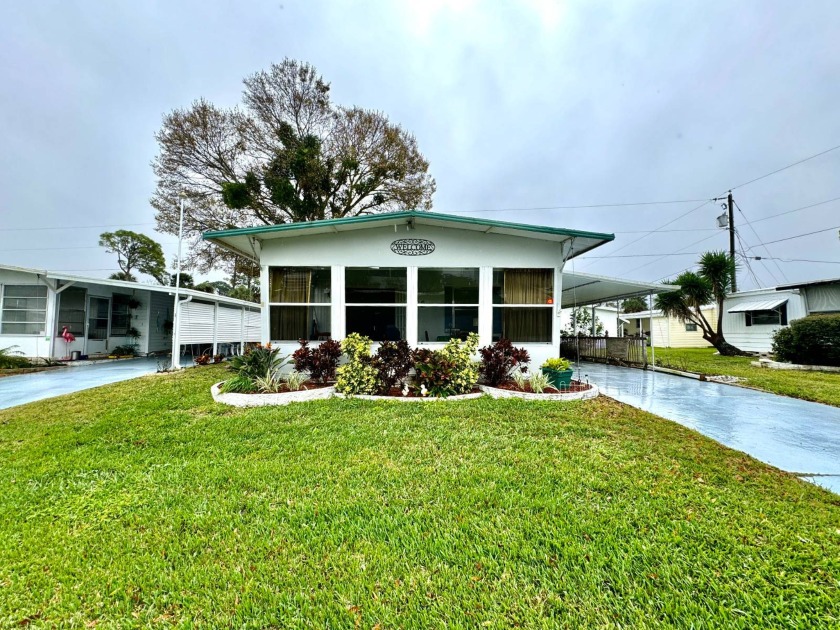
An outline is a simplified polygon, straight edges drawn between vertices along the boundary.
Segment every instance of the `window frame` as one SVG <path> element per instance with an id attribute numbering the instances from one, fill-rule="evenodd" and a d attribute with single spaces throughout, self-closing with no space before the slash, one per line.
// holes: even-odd
<path id="1" fill-rule="evenodd" d="M 690 322 L 685 322 L 685 331 L 688 332 L 697 332 L 698 328 L 696 323 Z"/>
<path id="2" fill-rule="evenodd" d="M 495 319 L 496 309 L 512 308 L 517 309 L 525 309 L 536 308 L 553 309 L 556 304 L 556 299 L 555 295 L 557 287 L 556 276 L 556 269 L 549 267 L 491 267 L 491 326 L 490 330 L 492 343 L 495 343 Z M 509 269 L 514 270 L 537 270 L 548 271 L 551 285 L 551 291 L 550 302 L 540 303 L 496 303 L 495 298 L 495 279 L 497 271 L 504 271 Z M 544 345 L 552 345 L 555 329 L 557 325 L 556 318 L 549 316 L 549 332 L 547 341 L 518 341 L 514 339 L 510 339 L 513 344 Z"/>
<path id="3" fill-rule="evenodd" d="M 18 336 L 35 337 L 47 335 L 47 316 L 49 297 L 48 287 L 41 284 L 21 284 L 5 283 L 0 285 L 0 335 L 5 336 Z M 39 289 L 43 289 L 44 293 L 43 297 L 37 296 L 26 296 L 22 299 L 43 299 L 43 309 L 17 308 L 11 308 L 7 307 L 6 302 L 7 299 L 6 290 L 11 287 L 15 288 L 24 287 L 34 287 Z M 4 322 L 4 315 L 7 311 L 12 312 L 39 312 L 43 311 L 43 321 L 12 321 Z M 41 330 L 37 332 L 29 333 L 5 332 L 4 325 L 41 325 Z M 22 296 L 9 296 L 10 299 L 19 298 Z"/>
<path id="4" fill-rule="evenodd" d="M 481 294 L 481 267 L 417 267 L 417 301 L 416 305 L 418 326 L 417 331 L 417 345 L 445 344 L 446 341 L 420 339 L 421 333 L 419 326 L 421 309 L 428 308 L 475 308 L 477 322 L 475 333 L 477 334 L 480 329 L 481 319 L 481 306 L 480 302 Z M 424 271 L 435 270 L 470 270 L 476 272 L 476 289 L 478 301 L 472 303 L 426 303 L 420 301 L 420 276 Z"/>
<path id="5" fill-rule="evenodd" d="M 304 337 L 299 337 L 296 339 L 275 339 L 271 338 L 272 325 L 272 315 L 273 307 L 326 307 L 330 316 L 329 328 L 333 327 L 332 316 L 332 302 L 334 298 L 334 294 L 332 282 L 332 266 L 314 265 L 270 265 L 268 268 L 268 284 L 267 288 L 268 298 L 266 305 L 268 312 L 268 335 L 272 342 L 283 343 L 298 343 L 301 338 L 311 341 L 320 341 L 309 339 L 310 335 L 308 331 Z M 313 269 L 324 270 L 329 281 L 328 287 L 330 300 L 329 302 L 304 302 L 270 301 L 273 293 L 271 284 L 272 278 L 272 272 L 276 269 L 315 270 Z"/>
<path id="6" fill-rule="evenodd" d="M 401 330 L 401 340 L 408 340 L 408 324 L 409 314 L 408 309 L 411 299 L 412 288 L 409 284 L 409 269 L 407 266 L 403 267 L 385 266 L 344 266 L 343 271 L 342 303 L 345 329 L 344 332 L 345 337 L 353 332 L 348 329 L 348 309 L 352 307 L 392 308 L 397 309 L 402 308 L 405 312 L 405 321 L 403 330 Z M 347 275 L 350 270 L 367 270 L 377 269 L 402 270 L 405 274 L 405 302 L 351 302 L 347 301 Z M 380 340 L 372 340 L 377 344 Z M 416 286 L 414 290 L 416 293 Z"/>

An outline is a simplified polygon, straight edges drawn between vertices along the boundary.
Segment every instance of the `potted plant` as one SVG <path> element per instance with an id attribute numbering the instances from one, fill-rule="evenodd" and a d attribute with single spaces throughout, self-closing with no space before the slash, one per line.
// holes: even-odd
<path id="1" fill-rule="evenodd" d="M 570 386 L 571 379 L 573 372 L 570 361 L 563 358 L 548 358 L 541 366 L 541 372 L 548 377 L 550 385 L 556 389 L 567 388 Z"/>

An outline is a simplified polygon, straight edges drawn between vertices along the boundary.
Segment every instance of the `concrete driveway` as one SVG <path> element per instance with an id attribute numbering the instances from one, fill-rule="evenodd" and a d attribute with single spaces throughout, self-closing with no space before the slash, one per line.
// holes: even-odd
<path id="1" fill-rule="evenodd" d="M 46 371 L 0 378 L 0 410 L 22 404 L 120 381 L 156 372 L 158 368 L 158 362 L 170 363 L 167 358 L 145 358 L 139 358 L 111 361 L 75 367 L 62 367 Z"/>
<path id="2" fill-rule="evenodd" d="M 727 446 L 744 452 L 764 462 L 840 493 L 840 408 L 785 397 L 735 386 L 701 381 L 662 373 L 587 363 L 581 363 L 580 375 L 598 385 L 605 395 L 691 428 Z"/>

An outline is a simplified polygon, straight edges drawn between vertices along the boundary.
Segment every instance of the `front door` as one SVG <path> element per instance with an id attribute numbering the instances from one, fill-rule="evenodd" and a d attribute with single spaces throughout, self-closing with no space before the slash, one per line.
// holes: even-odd
<path id="1" fill-rule="evenodd" d="M 110 302 L 109 298 L 96 297 L 90 296 L 88 303 L 87 343 L 86 350 L 86 354 L 105 354 L 108 350 L 108 343 Z"/>

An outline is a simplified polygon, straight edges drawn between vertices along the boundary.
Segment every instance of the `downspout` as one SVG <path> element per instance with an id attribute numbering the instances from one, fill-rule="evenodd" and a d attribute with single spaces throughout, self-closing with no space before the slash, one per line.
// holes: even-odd
<path id="1" fill-rule="evenodd" d="M 652 308 L 653 304 L 652 297 L 653 293 L 651 291 L 649 294 L 649 308 L 650 306 L 649 315 L 650 338 L 651 348 L 651 369 L 655 371 L 655 348 L 653 334 L 653 310 Z"/>

